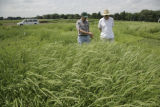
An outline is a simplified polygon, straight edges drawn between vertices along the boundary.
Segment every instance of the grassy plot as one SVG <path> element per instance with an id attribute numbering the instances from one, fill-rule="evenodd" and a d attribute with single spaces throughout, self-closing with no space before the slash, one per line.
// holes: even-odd
<path id="1" fill-rule="evenodd" d="M 0 105 L 5 106 L 12 106 L 33 107 L 37 106 L 64 107 L 68 107 L 72 106 L 77 107 L 88 107 L 119 106 L 123 107 L 136 106 L 143 106 L 148 107 L 155 106 L 155 107 L 160 105 L 160 72 L 159 74 L 160 68 L 159 64 L 160 62 L 160 46 L 159 37 L 154 35 L 159 33 L 160 31 L 152 33 L 150 32 L 146 32 L 156 27 L 160 27 L 160 25 L 153 23 L 129 22 L 115 22 L 114 32 L 116 38 L 115 42 L 111 44 L 107 43 L 103 43 L 99 41 L 99 32 L 97 28 L 97 20 L 91 20 L 91 30 L 96 35 L 90 44 L 85 44 L 80 47 L 77 43 L 77 33 L 75 27 L 75 20 L 69 21 L 61 20 L 56 23 L 50 24 L 42 24 L 38 25 L 17 27 L 15 26 L 0 26 L 0 49 Z M 140 31 L 143 34 L 147 34 L 147 38 L 143 35 L 138 35 Z M 150 23 L 152 26 L 145 27 Z M 141 27 L 138 31 L 135 29 Z M 148 30 L 143 30 L 144 27 Z M 126 28 L 130 29 L 130 33 L 127 29 Z"/>

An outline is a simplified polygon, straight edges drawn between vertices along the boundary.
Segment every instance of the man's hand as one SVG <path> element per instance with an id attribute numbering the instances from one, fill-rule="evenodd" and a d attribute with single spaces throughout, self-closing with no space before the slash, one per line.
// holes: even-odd
<path id="1" fill-rule="evenodd" d="M 91 32 L 87 32 L 83 30 L 80 29 L 79 31 L 82 33 L 89 35 L 92 39 L 93 37 L 93 33 Z"/>
<path id="2" fill-rule="evenodd" d="M 88 34 L 92 39 L 93 37 L 93 33 L 92 32 L 88 32 Z"/>

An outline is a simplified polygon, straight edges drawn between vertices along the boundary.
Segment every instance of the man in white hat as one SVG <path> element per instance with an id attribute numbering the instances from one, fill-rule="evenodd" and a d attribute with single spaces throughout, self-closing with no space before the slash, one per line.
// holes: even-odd
<path id="1" fill-rule="evenodd" d="M 98 27 L 101 33 L 100 35 L 100 39 L 104 41 L 108 41 L 113 42 L 114 40 L 114 34 L 112 28 L 114 25 L 114 19 L 108 15 L 110 15 L 110 14 L 108 10 L 104 10 L 103 16 L 104 17 L 100 19 L 98 25 Z"/>

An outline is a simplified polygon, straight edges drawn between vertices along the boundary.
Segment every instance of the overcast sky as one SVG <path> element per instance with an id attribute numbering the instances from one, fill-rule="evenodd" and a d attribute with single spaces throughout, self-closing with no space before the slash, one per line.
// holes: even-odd
<path id="1" fill-rule="evenodd" d="M 98 11 L 103 12 L 104 9 L 109 9 L 112 14 L 116 13 L 117 12 L 121 12 L 125 10 L 127 12 L 138 12 L 142 10 L 143 9 L 160 10 L 160 0 L 0 0 L 0 16 L 6 17 L 11 16 L 15 16 L 28 17 L 40 15 L 56 13 L 63 14 L 72 14 L 77 13 L 79 14 L 84 11 L 89 13 L 98 12 Z"/>

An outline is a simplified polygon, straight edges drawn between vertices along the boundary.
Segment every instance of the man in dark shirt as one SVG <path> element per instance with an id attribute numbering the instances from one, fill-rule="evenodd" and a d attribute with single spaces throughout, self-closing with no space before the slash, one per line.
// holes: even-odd
<path id="1" fill-rule="evenodd" d="M 79 44 L 85 43 L 89 43 L 91 38 L 93 37 L 92 31 L 91 33 L 89 30 L 89 22 L 87 20 L 88 16 L 86 12 L 83 12 L 81 15 L 81 19 L 78 20 L 76 24 L 76 27 L 78 31 L 78 39 L 77 39 Z"/>

